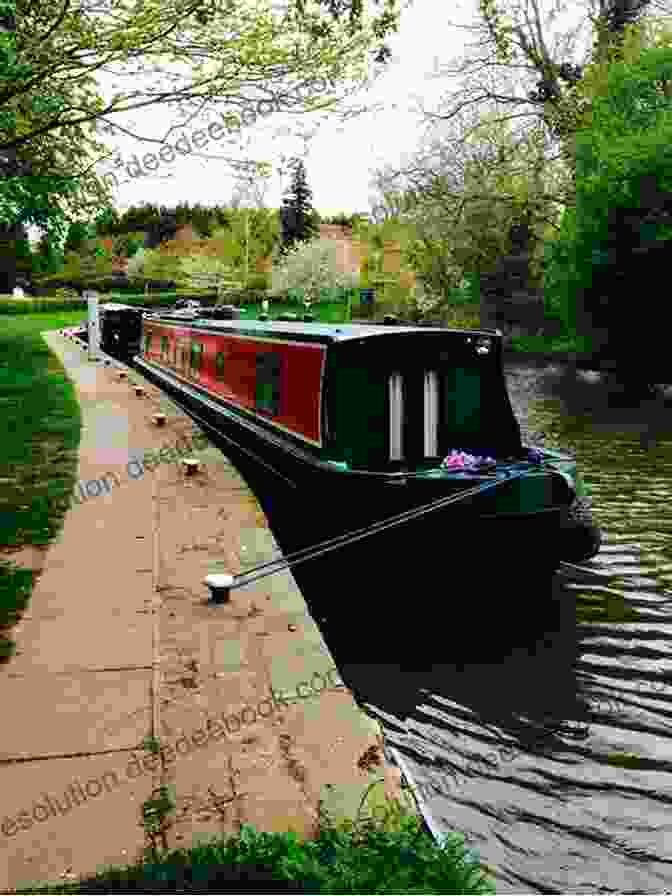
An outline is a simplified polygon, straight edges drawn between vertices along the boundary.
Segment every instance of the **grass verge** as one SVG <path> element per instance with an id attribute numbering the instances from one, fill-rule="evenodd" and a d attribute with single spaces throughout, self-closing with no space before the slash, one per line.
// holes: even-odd
<path id="1" fill-rule="evenodd" d="M 15 646 L 8 634 L 27 605 L 34 582 L 34 572 L 16 567 L 9 559 L 8 549 L 31 545 L 45 545 L 52 541 L 60 528 L 76 478 L 78 445 L 80 440 L 81 416 L 74 389 L 60 363 L 50 352 L 39 332 L 75 324 L 82 316 L 81 311 L 68 312 L 4 316 L 0 330 L 0 402 L 3 433 L 3 449 L 0 461 L 0 545 L 6 558 L 0 562 L 0 661 L 14 654 Z"/>
<path id="2" fill-rule="evenodd" d="M 419 820 L 397 801 L 388 801 L 381 816 L 336 824 L 322 811 L 319 835 L 316 840 L 301 840 L 293 833 L 264 833 L 244 824 L 238 837 L 215 838 L 190 848 L 163 852 L 148 851 L 144 861 L 133 865 L 106 869 L 93 876 L 74 881 L 13 890 L 9 893 L 204 893 L 387 894 L 495 894 L 494 885 L 485 875 L 480 865 L 468 857 L 461 834 L 451 834 L 440 848 L 423 829 Z"/>

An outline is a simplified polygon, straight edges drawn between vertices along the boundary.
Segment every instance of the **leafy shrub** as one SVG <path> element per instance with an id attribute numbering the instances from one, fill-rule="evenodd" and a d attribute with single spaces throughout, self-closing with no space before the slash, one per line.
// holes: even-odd
<path id="1" fill-rule="evenodd" d="M 359 274 L 340 271 L 338 267 L 338 248 L 336 243 L 329 239 L 318 239 L 299 245 L 284 255 L 272 274 L 271 295 L 283 294 L 289 289 L 302 289 L 306 297 L 313 302 L 320 301 L 320 289 L 340 287 L 345 288 L 359 286 Z"/>
<path id="2" fill-rule="evenodd" d="M 158 854 L 149 852 L 143 864 L 109 869 L 82 881 L 19 889 L 14 893 L 165 893 L 174 892 L 351 894 L 490 894 L 496 892 L 478 864 L 468 856 L 461 835 L 450 835 L 439 848 L 423 829 L 420 822 L 398 803 L 384 808 L 384 816 L 334 824 L 323 815 L 319 838 L 302 842 L 294 833 L 266 833 L 244 824 L 238 837 L 214 838 L 195 847 Z"/>
<path id="3" fill-rule="evenodd" d="M 140 247 L 128 262 L 127 268 L 128 278 L 137 278 L 143 276 L 144 270 L 146 251 L 144 247 Z"/>
<path id="4" fill-rule="evenodd" d="M 411 318 L 415 320 L 420 320 L 426 317 L 426 315 L 436 310 L 441 303 L 441 298 L 435 295 L 421 283 L 416 283 L 411 290 L 408 302 L 408 308 Z"/>
<path id="5" fill-rule="evenodd" d="M 74 299 L 76 300 L 80 298 L 78 291 L 72 288 L 67 287 L 63 288 L 59 288 L 54 290 L 50 297 L 57 299 Z"/>
<path id="6" fill-rule="evenodd" d="M 231 265 L 218 258 L 204 255 L 193 255 L 179 260 L 183 278 L 190 287 L 198 283 L 198 274 L 208 275 L 208 279 L 215 285 L 234 279 L 234 273 Z"/>
<path id="7" fill-rule="evenodd" d="M 249 289 L 235 289 L 233 290 L 223 290 L 220 294 L 220 301 L 225 304 L 230 304 L 238 306 L 249 304 L 259 304 L 269 296 L 265 290 Z"/>
<path id="8" fill-rule="evenodd" d="M 126 257 L 130 259 L 136 255 L 140 248 L 144 248 L 144 233 L 139 232 L 133 233 L 125 233 L 115 237 L 113 245 L 113 253 L 119 256 Z"/>
<path id="9" fill-rule="evenodd" d="M 40 312 L 45 312 L 79 310 L 86 310 L 89 305 L 85 299 L 50 298 L 39 298 L 28 300 L 24 299 L 20 300 L 9 298 L 0 297 L 0 315 L 29 314 Z"/>
<path id="10" fill-rule="evenodd" d="M 269 290 L 269 275 L 261 273 L 257 273 L 249 276 L 246 285 L 248 289 L 263 291 Z"/>

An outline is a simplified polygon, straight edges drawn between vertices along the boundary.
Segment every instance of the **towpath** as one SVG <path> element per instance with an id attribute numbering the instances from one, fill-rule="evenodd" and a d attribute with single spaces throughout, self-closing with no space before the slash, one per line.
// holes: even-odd
<path id="1" fill-rule="evenodd" d="M 0 746 L 0 889 L 96 872 L 104 866 L 132 863 L 153 843 L 171 848 L 191 846 L 195 838 L 238 833 L 243 822 L 271 832 L 293 829 L 306 837 L 315 835 L 320 801 L 337 819 L 356 816 L 362 796 L 374 780 L 367 807 L 381 804 L 384 795 L 402 798 L 398 771 L 385 760 L 380 728 L 359 709 L 345 685 L 289 570 L 233 591 L 229 605 L 210 604 L 203 576 L 224 569 L 234 574 L 278 555 L 279 551 L 253 493 L 223 455 L 204 441 L 191 421 L 147 382 L 142 397 L 112 368 L 89 362 L 85 350 L 56 332 L 44 336 L 75 383 L 83 415 L 78 497 L 69 510 L 60 536 L 40 560 L 41 570 L 28 609 L 13 635 L 19 652 L 0 671 L 3 722 Z M 153 835 L 142 808 L 165 787 L 173 807 L 163 820 L 156 816 Z M 186 477 L 180 459 L 186 452 L 201 459 L 201 471 Z M 164 447 L 163 457 L 140 467 L 145 452 Z M 169 416 L 165 427 L 155 426 L 151 415 L 160 410 Z"/>

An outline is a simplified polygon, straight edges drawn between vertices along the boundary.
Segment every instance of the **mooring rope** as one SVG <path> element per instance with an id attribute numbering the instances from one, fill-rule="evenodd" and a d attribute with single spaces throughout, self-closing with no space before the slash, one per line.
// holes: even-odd
<path id="1" fill-rule="evenodd" d="M 469 489 L 458 494 L 437 500 L 375 523 L 360 528 L 328 540 L 307 547 L 262 564 L 235 576 L 231 588 L 237 588 L 284 569 L 292 568 L 299 563 L 319 556 L 369 536 L 412 520 L 479 494 L 484 491 L 520 478 L 528 471 L 524 470 L 516 474 L 510 474 L 505 478 Z"/>

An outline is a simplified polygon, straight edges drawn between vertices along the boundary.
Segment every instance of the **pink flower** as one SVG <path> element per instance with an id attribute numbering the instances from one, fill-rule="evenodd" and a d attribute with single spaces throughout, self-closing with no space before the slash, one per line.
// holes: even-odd
<path id="1" fill-rule="evenodd" d="M 495 463 L 494 459 L 478 457 L 461 451 L 454 450 L 442 461 L 442 467 L 450 469 L 463 469 L 469 467 L 477 466 L 483 463 Z"/>

